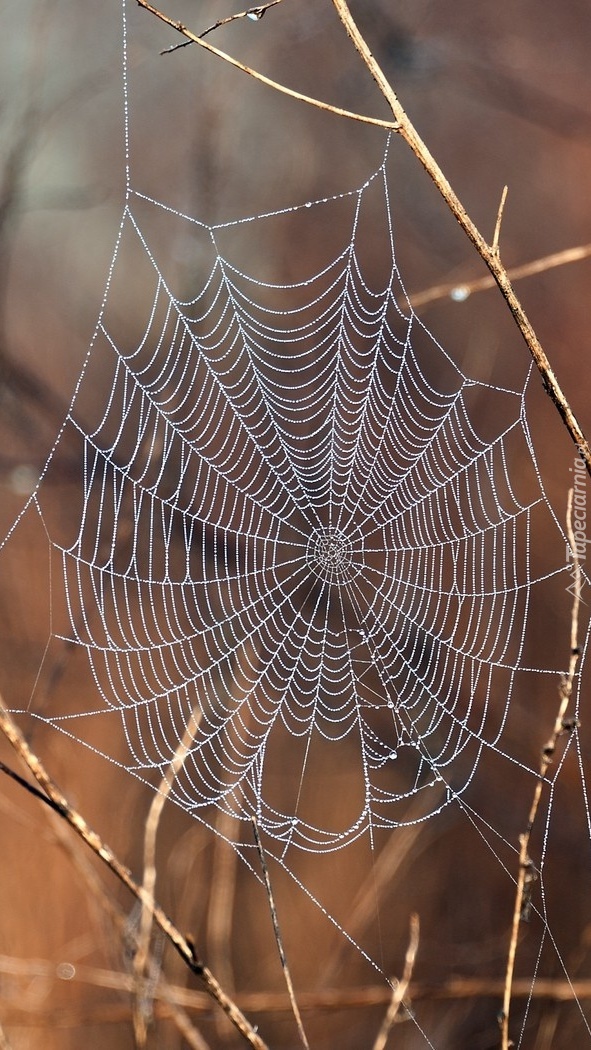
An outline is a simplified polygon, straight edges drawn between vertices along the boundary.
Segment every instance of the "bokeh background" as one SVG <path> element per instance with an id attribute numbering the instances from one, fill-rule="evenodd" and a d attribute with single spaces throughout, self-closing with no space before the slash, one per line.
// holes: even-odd
<path id="1" fill-rule="evenodd" d="M 60 430 L 94 330 L 121 216 L 125 192 L 121 8 L 117 0 L 92 5 L 63 0 L 8 0 L 0 50 L 0 536 L 7 534 L 31 491 Z M 559 5 L 531 0 L 477 6 L 466 0 L 356 0 L 351 9 L 416 126 L 484 235 L 492 237 L 502 187 L 510 186 L 500 239 L 503 259 L 509 267 L 591 241 L 591 65 L 591 20 L 584 0 Z M 310 862 L 302 877 L 389 974 L 401 975 L 411 912 L 420 914 L 421 936 L 412 1008 L 435 1048 L 482 1050 L 499 1045 L 499 1013 L 518 861 L 512 848 L 525 826 L 534 781 L 506 761 L 482 764 L 467 802 L 489 827 L 484 840 L 459 808 L 379 842 L 374 857 L 365 848 Z M 144 10 L 129 4 L 130 168 L 133 187 L 205 222 L 223 222 L 356 188 L 376 169 L 384 149 L 384 134 L 285 99 L 193 46 L 162 56 L 179 38 Z M 47 811 L 5 777 L 0 782 L 0 1018 L 9 1046 L 20 1048 L 135 1047 L 129 934 L 137 922 L 132 900 Z M 182 931 L 190 931 L 204 958 L 253 1019 L 270 1047 L 297 1047 L 264 892 L 229 847 L 171 805 L 163 813 L 158 840 L 158 898 Z M 557 783 L 547 841 L 543 817 L 532 839 L 532 854 L 546 853 L 543 900 L 562 962 L 535 920 L 521 933 L 513 1023 L 518 1037 L 535 967 L 540 970 L 519 1045 L 542 1050 L 591 1044 L 582 982 L 591 978 L 590 852 L 583 775 L 572 748 Z M 58 572 L 38 518 L 26 515 L 0 555 L 0 685 L 5 702 L 15 710 L 93 694 L 85 653 L 55 639 L 51 573 Z M 384 981 L 280 870 L 271 871 L 282 929 L 311 1047 L 371 1047 L 389 996 Z M 386 106 L 341 28 L 330 0 L 285 0 L 258 21 L 241 19 L 212 33 L 209 40 L 274 79 L 348 109 L 388 117 Z M 483 277 L 483 267 L 411 153 L 394 141 L 390 169 L 397 261 L 408 293 Z M 133 871 L 139 872 L 151 792 L 122 771 L 39 723 L 22 723 L 33 746 L 65 793 Z M 591 260 L 582 260 L 520 281 L 517 289 L 583 429 L 591 432 L 590 370 Z M 457 303 L 448 294 L 416 310 L 467 375 L 512 387 L 524 382 L 529 356 L 498 293 L 489 290 Z M 219 242 L 239 266 L 263 279 L 289 282 L 335 252 L 344 230 L 320 217 L 302 229 L 289 221 L 228 229 Z M 558 516 L 563 520 L 574 449 L 536 379 L 528 399 L 529 418 L 547 491 Z M 514 698 L 508 741 L 512 755 L 534 768 L 557 707 L 553 680 Z M 155 959 L 170 985 L 194 992 L 183 1005 L 210 1048 L 242 1045 L 171 950 L 155 939 Z M 526 658 L 556 667 L 567 663 L 570 600 L 550 588 L 533 611 Z M 198 241 L 172 220 L 149 218 L 151 238 L 188 299 L 204 274 Z M 81 449 L 62 441 L 45 497 L 47 520 L 66 526 L 76 513 Z M 119 342 L 131 344 L 146 321 L 146 289 L 140 269 L 112 290 Z M 146 1046 L 167 1048 L 201 1045 L 169 1003 L 155 995 Z M 171 0 L 164 10 L 199 32 L 241 8 L 229 0 Z M 327 768 L 318 789 L 319 805 L 347 797 L 347 770 Z M 555 532 L 535 537 L 532 556 L 536 576 L 558 561 Z M 416 1024 L 397 1024 L 391 1045 L 429 1046 Z M 565 973 L 580 984 L 581 1008 L 542 983 L 542 978 L 565 983 Z M 583 706 L 580 742 L 582 768 L 589 752 Z M 116 761 L 123 742 L 109 740 L 104 746 Z M 366 266 L 380 267 L 367 243 Z M 0 745 L 1 760 L 15 763 L 6 745 Z"/>

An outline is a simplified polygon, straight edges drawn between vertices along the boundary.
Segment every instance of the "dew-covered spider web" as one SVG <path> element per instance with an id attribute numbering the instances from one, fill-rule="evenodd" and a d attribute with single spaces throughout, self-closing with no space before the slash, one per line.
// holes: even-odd
<path id="1" fill-rule="evenodd" d="M 197 816 L 216 807 L 242 819 L 255 818 L 280 849 L 337 850 L 374 829 L 398 827 L 410 797 L 420 797 L 424 817 L 461 795 L 476 772 L 483 749 L 499 749 L 516 676 L 529 674 L 522 657 L 532 595 L 530 531 L 545 497 L 535 478 L 535 460 L 524 412 L 524 392 L 470 381 L 412 312 L 397 269 L 393 245 L 383 288 L 369 287 L 356 256 L 356 238 L 364 194 L 377 188 L 389 204 L 385 165 L 350 195 L 351 235 L 342 252 L 320 271 L 291 285 L 275 285 L 246 275 L 217 250 L 217 229 L 202 229 L 210 245 L 210 264 L 197 295 L 179 302 L 166 282 L 166 264 L 153 255 L 130 205 L 125 211 L 110 284 L 126 280 L 120 257 L 143 256 L 152 271 L 144 330 L 135 344 L 121 347 L 112 332 L 108 293 L 91 352 L 110 379 L 98 399 L 89 360 L 64 427 L 77 432 L 82 451 L 79 517 L 73 541 L 59 546 L 70 642 L 86 650 L 96 686 L 96 704 L 73 714 L 50 710 L 43 718 L 81 736 L 85 719 L 100 713 L 126 741 L 128 770 L 143 778 L 165 773 L 185 737 L 187 753 L 172 790 L 172 798 Z M 325 749 L 339 749 L 345 740 L 358 755 L 359 797 L 347 823 L 313 821 L 305 809 L 306 782 Z M 290 739 L 294 790 L 286 805 L 268 787 L 267 765 L 286 734 Z M 477 416 L 483 398 L 496 402 L 497 433 L 484 435 Z M 512 463 L 530 460 L 525 478 L 514 475 Z M 43 490 L 34 500 L 43 516 Z"/>
<path id="2" fill-rule="evenodd" d="M 265 213 L 209 224 L 145 193 L 133 170 L 97 328 L 62 430 L 23 515 L 39 515 L 52 549 L 54 636 L 87 656 L 94 686 L 75 702 L 37 704 L 34 691 L 27 713 L 92 748 L 156 788 L 174 765 L 170 799 L 210 828 L 221 813 L 236 822 L 235 845 L 256 867 L 250 825 L 254 816 L 269 852 L 297 880 L 298 856 L 344 852 L 361 839 L 373 850 L 386 833 L 435 819 L 451 806 L 474 826 L 510 882 L 517 869 L 517 848 L 475 811 L 472 794 L 483 762 L 536 786 L 538 751 L 517 753 L 506 740 L 513 704 L 544 691 L 553 696 L 568 662 L 570 597 L 560 646 L 532 648 L 540 605 L 573 582 L 563 526 L 547 498 L 527 416 L 532 374 L 515 387 L 482 381 L 463 369 L 414 312 L 397 265 L 389 139 L 381 162 L 358 187 Z M 304 264 L 292 280 L 273 279 L 274 259 L 245 266 L 243 244 L 261 228 L 289 219 L 291 230 L 330 226 L 333 214 L 342 231 L 341 246 L 312 271 Z M 64 444 L 79 449 L 80 473 L 67 525 L 46 512 L 45 498 Z M 189 294 L 178 287 L 177 268 L 151 230 L 168 221 L 199 256 L 198 279 Z M 142 276 L 144 315 L 132 338 L 121 322 L 122 291 L 131 273 Z M 346 767 L 353 787 L 345 800 L 325 786 L 331 772 Z M 380 229 L 367 228 L 368 200 L 379 201 Z M 554 549 L 542 560 L 535 547 L 540 534 L 553 537 Z M 541 899 L 541 943 L 552 939 Z M 575 722 L 564 745 L 580 755 Z M 550 801 L 560 766 L 547 778 Z M 577 678 L 571 714 L 580 714 Z M 380 268 L 367 264 L 374 242 Z M 552 808 L 548 801 L 543 824 L 547 836 Z"/>

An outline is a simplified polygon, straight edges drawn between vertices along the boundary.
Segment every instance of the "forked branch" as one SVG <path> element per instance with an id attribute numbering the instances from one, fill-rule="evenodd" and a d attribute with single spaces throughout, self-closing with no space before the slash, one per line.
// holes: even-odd
<path id="1" fill-rule="evenodd" d="M 191 41 L 275 90 L 323 110 L 358 121 L 375 125 L 398 132 L 407 143 L 435 185 L 451 211 L 485 263 L 505 300 L 539 371 L 546 391 L 555 405 L 591 476 L 591 448 L 562 390 L 531 323 L 514 291 L 508 272 L 501 261 L 498 240 L 502 207 L 499 213 L 492 243 L 488 243 L 469 216 L 439 166 L 409 119 L 399 100 L 357 26 L 345 0 L 332 0 L 343 25 L 393 113 L 394 121 L 385 121 L 344 110 L 288 88 L 238 61 L 188 29 L 185 25 L 171 18 L 145 0 L 137 0 L 138 4 Z"/>

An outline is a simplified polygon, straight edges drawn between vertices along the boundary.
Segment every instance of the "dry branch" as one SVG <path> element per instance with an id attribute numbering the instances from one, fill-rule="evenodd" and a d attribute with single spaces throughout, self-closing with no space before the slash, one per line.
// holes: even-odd
<path id="1" fill-rule="evenodd" d="M 267 1050 L 266 1045 L 233 1001 L 226 994 L 210 970 L 198 956 L 192 943 L 180 933 L 166 914 L 134 879 L 127 867 L 121 863 L 110 848 L 70 804 L 46 771 L 40 759 L 31 749 L 0 697 L 0 730 L 24 763 L 46 796 L 52 808 L 73 828 L 76 833 L 128 889 L 136 899 L 151 911 L 154 922 L 171 942 L 190 970 L 202 980 L 209 994 L 218 1004 L 246 1041 L 257 1050 Z"/>
<path id="2" fill-rule="evenodd" d="M 220 19 L 199 34 L 201 40 L 207 35 L 224 26 L 244 18 L 259 19 L 263 17 L 267 10 L 278 5 L 283 0 L 268 0 L 270 1 L 261 5 L 249 8 L 224 18 Z M 182 43 L 174 45 L 162 51 L 161 54 L 168 54 L 190 45 L 195 42 L 191 39 L 187 39 Z"/>
<path id="3" fill-rule="evenodd" d="M 156 838 L 163 809 L 176 777 L 183 766 L 189 753 L 201 720 L 201 713 L 195 708 L 191 713 L 181 740 L 178 745 L 171 762 L 164 774 L 153 798 L 146 823 L 144 838 L 144 862 L 142 886 L 147 899 L 153 901 L 155 897 L 157 873 L 156 866 Z M 147 1022 L 144 991 L 149 977 L 148 969 L 150 942 L 152 930 L 152 907 L 142 902 L 137 944 L 133 966 L 137 983 L 134 1016 L 134 1029 L 136 1041 L 140 1047 L 146 1046 Z"/>

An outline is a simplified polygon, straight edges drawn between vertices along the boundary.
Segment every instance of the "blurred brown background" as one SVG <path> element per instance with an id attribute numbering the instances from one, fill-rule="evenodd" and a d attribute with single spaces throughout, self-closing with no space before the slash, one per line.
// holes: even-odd
<path id="1" fill-rule="evenodd" d="M 6 534 L 40 473 L 67 410 L 96 322 L 125 196 L 122 103 L 121 9 L 117 0 L 97 5 L 61 0 L 11 0 L 5 5 L 0 70 L 0 535 Z M 503 185 L 510 188 L 500 237 L 507 267 L 591 241 L 591 17 L 583 0 L 562 5 L 524 0 L 482 6 L 463 0 L 358 0 L 351 9 L 416 126 L 484 235 L 491 238 Z M 412 911 L 422 919 L 414 1015 L 394 1030 L 392 1046 L 429 1046 L 476 1050 L 495 1046 L 518 859 L 513 849 L 524 827 L 534 782 L 513 763 L 493 757 L 483 762 L 466 801 L 472 810 L 449 806 L 439 817 L 378 841 L 374 857 L 361 845 L 348 853 L 303 861 L 300 876 L 388 974 L 401 975 Z M 193 46 L 159 56 L 180 38 L 134 4 L 129 4 L 130 162 L 132 187 L 206 222 L 222 222 L 355 188 L 380 164 L 385 136 L 273 93 Z M 134 1037 L 130 958 L 118 915 L 134 929 L 133 902 L 40 805 L 4 777 L 0 783 L 0 1020 L 10 1047 L 21 1048 L 134 1047 Z M 227 846 L 174 806 L 165 807 L 158 838 L 158 898 L 182 931 L 191 931 L 204 958 L 247 1011 L 270 1047 L 297 1047 L 264 892 Z M 591 979 L 590 845 L 583 786 L 589 733 L 582 708 L 581 767 L 571 748 L 557 783 L 547 827 L 544 808 L 532 842 L 534 861 L 545 850 L 544 886 L 534 891 L 557 947 L 536 916 L 522 934 L 516 973 L 527 981 L 514 1000 L 513 1035 L 518 1040 L 532 975 L 564 981 Z M 52 574 L 61 571 L 36 515 L 27 515 L 0 555 L 0 688 L 14 711 L 74 696 L 78 708 L 94 689 L 85 654 L 53 637 L 62 610 L 51 606 Z M 279 868 L 271 872 L 286 947 L 311 1047 L 370 1048 L 388 1000 L 386 984 Z M 240 20 L 210 35 L 209 40 L 284 84 L 350 109 L 387 117 L 386 107 L 342 31 L 330 0 L 285 0 L 259 21 Z M 449 281 L 461 283 L 483 275 L 484 269 L 411 154 L 394 141 L 390 171 L 397 260 L 409 294 Z M 153 794 L 125 773 L 38 722 L 24 720 L 31 742 L 67 795 L 132 870 L 140 872 L 145 821 Z M 584 430 L 591 431 L 589 352 L 591 260 L 522 280 L 516 287 Z M 446 296 L 418 313 L 466 374 L 513 388 L 523 382 L 530 359 L 499 296 L 491 290 L 457 304 Z M 286 222 L 225 230 L 219 248 L 260 279 L 291 282 L 332 255 L 344 232 L 319 220 L 301 231 Z M 537 1050 L 589 1045 L 590 991 L 577 1005 L 549 994 L 531 999 L 520 1045 Z M 528 403 L 532 430 L 551 503 L 562 521 L 574 449 L 536 379 Z M 555 680 L 538 677 L 531 693 L 517 690 L 504 747 L 533 768 L 556 711 Z M 538 595 L 526 657 L 531 666 L 564 667 L 568 656 L 569 604 L 561 584 Z M 174 221 L 145 214 L 150 237 L 187 299 L 204 278 L 199 248 Z M 44 495 L 46 521 L 66 530 L 76 512 L 80 449 L 65 442 Z M 138 270 L 114 286 L 111 304 L 122 346 L 141 332 L 151 300 Z M 146 1045 L 165 1049 L 200 1044 L 157 996 Z M 241 7 L 226 0 L 176 0 L 164 9 L 198 32 Z M 217 1012 L 197 996 L 186 1008 L 210 1048 L 242 1045 Z M 170 984 L 200 990 L 171 950 L 155 941 L 155 956 Z M 555 531 L 536 536 L 532 556 L 536 576 L 561 563 Z M 326 768 L 319 798 L 346 798 L 347 770 Z M 107 740 L 103 747 L 117 760 L 123 742 Z M 457 994 L 442 997 L 442 988 L 458 977 Z M 0 759 L 15 764 L 7 746 L 0 745 Z M 478 995 L 467 978 L 485 981 Z"/>

